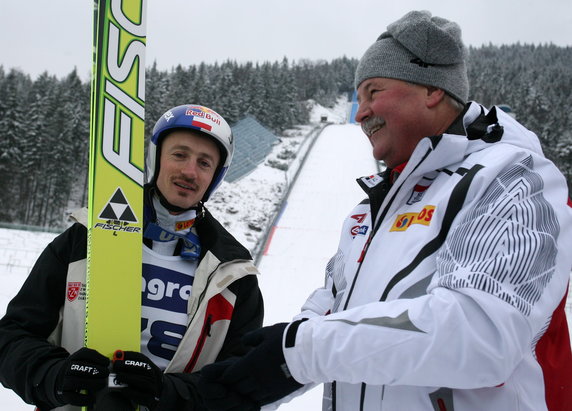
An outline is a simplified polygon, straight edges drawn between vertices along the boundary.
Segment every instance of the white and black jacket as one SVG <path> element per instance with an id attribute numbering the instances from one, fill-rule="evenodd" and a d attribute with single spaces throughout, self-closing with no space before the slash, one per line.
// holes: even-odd
<path id="1" fill-rule="evenodd" d="M 87 237 L 87 228 L 77 222 L 51 242 L 38 259 L 22 288 L 9 304 L 6 314 L 0 321 L 0 380 L 4 386 L 12 389 L 28 403 L 47 409 L 38 397 L 35 387 L 45 376 L 47 369 L 56 361 L 82 347 L 85 321 L 85 298 L 66 298 L 69 283 L 81 282 L 85 288 Z M 187 410 L 203 409 L 194 386 L 197 377 L 195 373 L 206 364 L 235 355 L 242 355 L 245 349 L 239 339 L 246 333 L 260 327 L 263 319 L 263 303 L 256 276 L 258 272 L 248 251 L 222 227 L 206 209 L 205 214 L 194 223 L 201 242 L 202 251 L 188 305 L 189 327 L 166 371 L 177 377 L 177 391 L 181 393 L 180 408 Z M 60 409 L 79 411 L 79 407 L 66 406 Z"/>
<path id="2" fill-rule="evenodd" d="M 284 352 L 288 368 L 295 379 L 304 384 L 325 383 L 324 409 L 337 411 L 408 410 L 470 411 L 475 410 L 561 410 L 572 405 L 572 358 L 564 308 L 572 264 L 572 210 L 565 178 L 543 155 L 537 137 L 503 112 L 471 103 L 447 133 L 421 140 L 401 174 L 391 183 L 389 172 L 358 180 L 370 197 L 356 207 L 344 221 L 338 250 L 327 266 L 325 286 L 311 294 L 297 319 L 306 319 L 285 331 Z"/>

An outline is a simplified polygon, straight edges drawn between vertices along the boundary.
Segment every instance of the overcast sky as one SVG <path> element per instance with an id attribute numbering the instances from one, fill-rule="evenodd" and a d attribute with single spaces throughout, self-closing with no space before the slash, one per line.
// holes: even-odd
<path id="1" fill-rule="evenodd" d="M 238 61 L 279 61 L 285 56 L 291 60 L 310 59 L 331 59 L 344 56 L 360 58 L 365 50 L 389 24 L 412 9 L 429 9 L 434 14 L 460 23 L 466 44 L 476 46 L 485 44 L 552 43 L 562 46 L 572 46 L 572 0 L 474 0 L 470 1 L 448 0 L 423 1 L 419 0 L 209 0 L 198 1 L 178 0 L 148 0 L 147 67 L 155 61 L 159 69 L 167 70 L 179 64 L 185 66 L 202 62 L 212 63 L 230 59 Z M 5 69 L 18 68 L 34 77 L 45 71 L 60 77 L 70 73 L 76 67 L 81 78 L 88 79 L 91 65 L 93 0 L 0 0 L 0 63 Z"/>

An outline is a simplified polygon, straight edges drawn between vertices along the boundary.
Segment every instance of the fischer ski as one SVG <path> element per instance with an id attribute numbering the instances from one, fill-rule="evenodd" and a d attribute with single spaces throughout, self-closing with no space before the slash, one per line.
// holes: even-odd
<path id="1" fill-rule="evenodd" d="M 91 90 L 89 184 L 88 205 L 89 210 L 88 227 L 85 346 L 92 348 L 111 358 L 115 349 L 140 351 L 141 317 L 141 292 L 144 156 L 145 45 L 146 37 L 146 0 L 94 0 L 94 57 Z"/>

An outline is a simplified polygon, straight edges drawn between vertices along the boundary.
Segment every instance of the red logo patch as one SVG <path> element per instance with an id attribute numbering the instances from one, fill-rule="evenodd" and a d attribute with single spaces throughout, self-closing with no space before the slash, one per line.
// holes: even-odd
<path id="1" fill-rule="evenodd" d="M 365 219 L 367 214 L 363 213 L 365 214 L 359 214 L 353 215 L 349 218 L 355 219 L 358 223 L 363 223 Z"/>
<path id="2" fill-rule="evenodd" d="M 67 289 L 67 297 L 68 301 L 72 302 L 78 297 L 82 284 L 81 282 L 68 282 Z"/>
<path id="3" fill-rule="evenodd" d="M 179 231 L 190 228 L 193 224 L 195 220 L 196 219 L 193 219 L 185 221 L 180 221 L 175 223 L 175 231 Z"/>

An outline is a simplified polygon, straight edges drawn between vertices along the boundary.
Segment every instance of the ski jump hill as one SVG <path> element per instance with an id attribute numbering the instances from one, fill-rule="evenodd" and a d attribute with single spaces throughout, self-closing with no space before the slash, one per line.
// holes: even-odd
<path id="1" fill-rule="evenodd" d="M 304 161 L 296 178 L 291 185 L 281 209 L 270 230 L 259 257 L 258 266 L 262 274 L 259 280 L 265 302 L 265 325 L 287 321 L 299 312 L 302 305 L 313 290 L 323 285 L 325 268 L 329 259 L 336 251 L 342 223 L 346 216 L 365 196 L 355 178 L 377 172 L 377 165 L 371 154 L 371 147 L 360 127 L 354 124 L 327 125 L 317 138 Z M 279 410 L 321 410 L 322 387 L 318 386 L 287 404 L 281 406 Z"/>
<path id="2" fill-rule="evenodd" d="M 365 196 L 355 178 L 377 172 L 377 165 L 371 155 L 371 146 L 358 125 L 351 124 L 326 126 L 321 132 L 307 156 L 296 179 L 291 186 L 288 194 L 264 244 L 258 263 L 262 275 L 260 280 L 267 303 L 265 309 L 265 318 L 268 323 L 287 320 L 284 316 L 287 303 L 290 317 L 298 313 L 310 291 L 322 285 L 325 267 L 329 259 L 336 251 L 342 223 L 347 215 Z M 285 293 L 291 296 L 278 307 L 272 304 L 272 295 L 282 295 Z M 299 292 L 302 288 L 308 292 Z"/>

